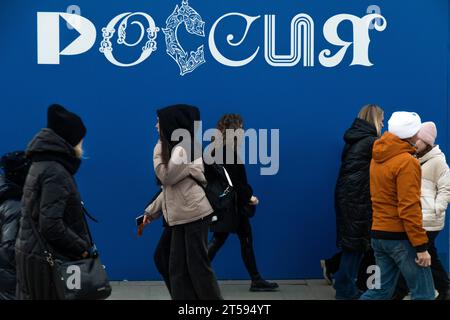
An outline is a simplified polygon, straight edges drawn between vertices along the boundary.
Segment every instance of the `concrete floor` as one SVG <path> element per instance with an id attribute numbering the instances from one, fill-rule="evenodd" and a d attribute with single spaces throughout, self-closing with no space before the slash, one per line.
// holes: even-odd
<path id="1" fill-rule="evenodd" d="M 249 291 L 250 281 L 222 281 L 219 283 L 221 288 L 222 294 L 225 300 L 334 300 L 334 289 L 330 286 L 326 284 L 324 280 L 285 280 L 281 281 L 276 281 L 281 286 L 278 292 L 265 292 L 257 293 Z M 109 300 L 166 300 L 171 299 L 163 282 L 156 281 L 152 282 L 125 282 L 112 282 L 113 290 Z"/>

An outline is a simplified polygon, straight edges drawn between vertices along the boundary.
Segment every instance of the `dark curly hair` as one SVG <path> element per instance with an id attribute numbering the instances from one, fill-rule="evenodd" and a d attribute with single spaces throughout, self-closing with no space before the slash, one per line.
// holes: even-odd
<path id="1" fill-rule="evenodd" d="M 222 142 L 224 146 L 227 140 L 226 134 L 226 130 L 235 130 L 242 129 L 244 124 L 243 118 L 238 114 L 224 114 L 219 120 L 216 127 L 221 133 L 223 137 L 223 141 Z"/>

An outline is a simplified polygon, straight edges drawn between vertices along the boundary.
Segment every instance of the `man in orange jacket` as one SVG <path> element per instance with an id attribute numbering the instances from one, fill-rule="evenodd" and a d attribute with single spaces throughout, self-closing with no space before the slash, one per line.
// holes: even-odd
<path id="1" fill-rule="evenodd" d="M 379 140 L 374 143 L 372 160 L 370 170 L 370 184 L 373 214 L 372 233 L 372 245 L 375 255 L 377 265 L 380 269 L 380 282 L 374 284 L 374 288 L 365 292 L 361 297 L 362 300 L 369 300 L 390 299 L 394 292 L 400 272 L 403 275 L 411 291 L 411 298 L 417 300 L 433 300 L 435 294 L 431 270 L 430 271 L 431 259 L 427 250 L 428 239 L 422 223 L 422 214 L 420 198 L 421 192 L 421 168 L 419 162 L 414 156 L 416 149 L 414 145 L 417 140 L 417 134 L 421 127 L 421 119 L 416 113 L 404 112 L 395 112 L 388 122 L 389 130 Z"/>

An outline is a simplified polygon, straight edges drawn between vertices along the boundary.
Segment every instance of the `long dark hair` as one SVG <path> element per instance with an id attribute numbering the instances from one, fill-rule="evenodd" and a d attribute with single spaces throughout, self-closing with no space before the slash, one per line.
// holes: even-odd
<path id="1" fill-rule="evenodd" d="M 161 146 L 161 155 L 163 163 L 167 166 L 171 156 L 171 151 L 172 149 L 169 142 L 161 131 L 160 130 L 159 138 L 160 136 Z"/>

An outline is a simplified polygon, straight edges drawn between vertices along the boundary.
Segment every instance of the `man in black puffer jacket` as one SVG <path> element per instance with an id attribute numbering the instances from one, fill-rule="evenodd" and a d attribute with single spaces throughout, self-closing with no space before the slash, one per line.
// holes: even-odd
<path id="1" fill-rule="evenodd" d="M 54 257 L 67 261 L 79 260 L 88 257 L 91 245 L 89 239 L 87 226 L 83 216 L 80 196 L 73 176 L 77 171 L 81 163 L 81 146 L 86 130 L 80 118 L 57 104 L 48 109 L 48 127 L 40 131 L 29 144 L 26 155 L 31 159 L 32 163 L 26 180 L 22 202 L 22 219 L 16 246 L 16 255 L 18 290 L 18 299 L 57 299 L 56 291 L 52 283 L 50 268 L 45 258 L 44 249 L 39 245 L 38 236 L 44 241 Z M 32 223 L 36 228 L 38 235 L 33 232 Z"/>
<path id="2" fill-rule="evenodd" d="M 22 190 L 29 167 L 29 162 L 26 158 L 24 152 L 19 151 L 6 154 L 0 159 L 0 167 L 4 172 L 4 176 L 0 176 L 0 300 L 15 300 L 16 280 L 15 245 L 21 213 L 21 204 Z"/>

